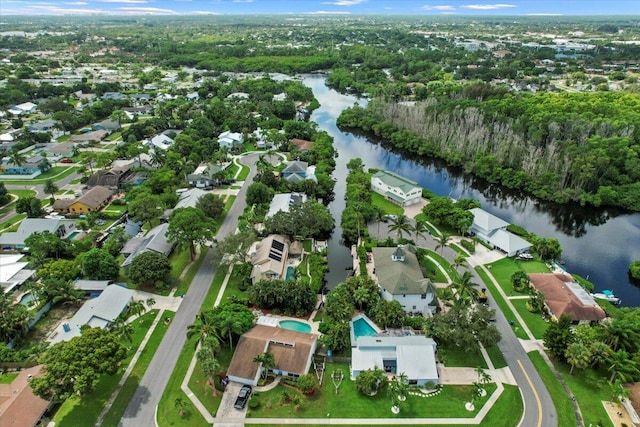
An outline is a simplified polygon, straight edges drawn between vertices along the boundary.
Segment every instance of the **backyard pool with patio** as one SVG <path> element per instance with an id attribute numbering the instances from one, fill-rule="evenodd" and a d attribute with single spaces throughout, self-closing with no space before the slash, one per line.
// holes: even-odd
<path id="1" fill-rule="evenodd" d="M 305 333 L 310 333 L 312 329 L 310 325 L 304 322 L 293 320 L 280 320 L 279 325 L 281 328 L 295 331 Z"/>
<path id="2" fill-rule="evenodd" d="M 292 266 L 288 266 L 286 272 L 285 280 L 288 280 L 294 277 L 295 272 L 295 268 Z"/>
<path id="3" fill-rule="evenodd" d="M 350 332 L 352 345 L 355 345 L 355 341 L 358 337 L 367 336 L 372 336 L 377 334 L 382 331 L 376 326 L 374 322 L 365 315 L 361 314 L 353 318 L 350 323 Z"/>

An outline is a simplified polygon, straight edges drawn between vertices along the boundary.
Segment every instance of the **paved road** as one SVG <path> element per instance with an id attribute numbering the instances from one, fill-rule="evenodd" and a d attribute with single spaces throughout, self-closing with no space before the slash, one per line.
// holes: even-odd
<path id="1" fill-rule="evenodd" d="M 188 325 L 192 324 L 209 289 L 216 272 L 212 264 L 212 253 L 208 251 L 200 268 L 196 274 L 183 301 L 163 339 L 125 412 L 119 425 L 123 427 L 151 427 L 155 425 L 155 411 L 175 366 L 180 353 L 186 342 L 186 334 Z M 246 190 L 256 173 L 255 164 L 258 158 L 258 154 L 251 154 L 242 159 L 243 163 L 251 167 L 251 171 L 220 228 L 216 236 L 219 241 L 236 230 L 239 216 L 246 206 L 245 197 Z"/>
<path id="2" fill-rule="evenodd" d="M 490 307 L 496 310 L 496 325 L 502 336 L 502 340 L 498 344 L 511 371 L 522 393 L 525 407 L 524 414 L 519 427 L 557 427 L 557 415 L 555 407 L 548 392 L 537 371 L 531 362 L 507 320 L 488 291 Z M 435 250 L 437 243 L 431 236 L 417 238 L 417 246 Z M 390 223 L 380 223 L 379 232 L 383 239 L 390 235 L 396 239 L 396 232 L 387 233 Z M 452 262 L 457 253 L 447 246 L 442 252 L 442 256 L 450 262 Z M 375 223 L 369 227 L 369 231 L 372 236 L 378 237 L 378 225 Z M 481 279 L 473 269 L 469 269 L 474 276 L 474 283 L 483 283 Z M 415 239 L 414 235 L 405 237 Z M 440 248 L 436 251 L 440 254 Z"/>

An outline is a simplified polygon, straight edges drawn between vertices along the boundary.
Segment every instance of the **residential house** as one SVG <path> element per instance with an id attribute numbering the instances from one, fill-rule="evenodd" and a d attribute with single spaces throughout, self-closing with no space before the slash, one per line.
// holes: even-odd
<path id="1" fill-rule="evenodd" d="M 294 138 L 289 140 L 289 143 L 295 146 L 295 147 L 298 152 L 308 151 L 313 147 L 314 143 L 313 141 L 304 140 L 302 139 Z"/>
<path id="2" fill-rule="evenodd" d="M 121 126 L 117 121 L 109 119 L 107 119 L 100 122 L 96 123 L 92 125 L 92 130 L 98 131 L 99 130 L 104 130 L 110 133 L 118 130 L 122 127 Z"/>
<path id="3" fill-rule="evenodd" d="M 52 161 L 56 161 L 62 158 L 69 158 L 73 157 L 74 153 L 74 148 L 76 144 L 72 142 L 68 141 L 66 142 L 58 143 L 54 143 L 50 144 L 42 150 L 42 153 L 46 155 L 46 157 Z"/>
<path id="4" fill-rule="evenodd" d="M 252 283 L 256 283 L 262 280 L 271 280 L 284 279 L 285 277 L 288 258 L 289 242 L 285 236 L 272 234 L 253 245 L 249 252 L 250 263 L 253 267 L 251 274 Z"/>
<path id="5" fill-rule="evenodd" d="M 515 256 L 520 253 L 527 252 L 531 246 L 530 243 L 510 232 L 506 228 L 510 224 L 499 218 L 480 208 L 474 208 L 469 210 L 474 216 L 473 224 L 470 228 L 469 232 L 475 235 L 479 239 L 495 248 L 500 250 L 510 256 Z"/>
<path id="6" fill-rule="evenodd" d="M 191 93 L 187 93 L 185 97 L 187 101 L 192 101 L 190 102 L 198 101 L 200 98 L 198 92 L 189 92 Z"/>
<path id="7" fill-rule="evenodd" d="M 371 181 L 371 189 L 375 192 L 382 195 L 388 200 L 396 204 L 404 207 L 412 205 L 420 202 L 422 195 L 422 188 L 418 186 L 417 182 L 413 181 L 391 172 L 387 171 L 381 171 L 373 174 Z"/>
<path id="8" fill-rule="evenodd" d="M 230 149 L 236 146 L 241 146 L 244 142 L 244 138 L 242 134 L 237 132 L 226 131 L 218 135 L 218 142 L 220 147 Z"/>
<path id="9" fill-rule="evenodd" d="M 439 380 L 436 362 L 436 355 L 437 345 L 433 339 L 420 335 L 407 334 L 404 330 L 396 334 L 389 331 L 384 331 L 371 336 L 359 336 L 351 350 L 351 379 L 355 380 L 361 372 L 377 367 L 392 375 L 406 374 L 409 385 L 422 386 L 429 382 L 437 384 Z M 360 316 L 371 322 L 365 315 Z"/>
<path id="10" fill-rule="evenodd" d="M 129 165 L 117 166 L 109 170 L 99 170 L 90 176 L 86 185 L 91 188 L 97 186 L 107 187 L 112 190 L 120 189 L 125 182 L 132 176 L 132 171 Z"/>
<path id="11" fill-rule="evenodd" d="M 49 407 L 51 403 L 34 394 L 32 389 L 29 384 L 32 378 L 41 377 L 44 365 L 38 365 L 31 367 L 22 369 L 17 372 L 17 376 L 8 383 L 4 383 L 0 384 L 0 425 L 4 427 L 34 427 L 41 424 L 39 422 Z"/>
<path id="12" fill-rule="evenodd" d="M 315 174 L 315 166 L 311 166 L 306 162 L 297 160 L 297 161 L 288 162 L 286 166 L 281 173 L 281 176 L 288 181 L 293 182 L 299 182 L 308 179 L 315 181 L 317 181 Z"/>
<path id="13" fill-rule="evenodd" d="M 286 94 L 283 92 L 282 92 L 278 94 L 274 94 L 272 100 L 275 101 L 285 101 L 286 99 Z"/>
<path id="14" fill-rule="evenodd" d="M 13 106 L 12 107 L 8 109 L 8 112 L 14 115 L 18 116 L 26 114 L 31 114 L 36 112 L 37 110 L 37 105 L 31 102 L 26 102 L 21 104 Z"/>
<path id="15" fill-rule="evenodd" d="M 253 361 L 254 358 L 267 352 L 271 352 L 274 356 L 276 366 L 268 371 L 282 376 L 296 378 L 307 373 L 311 366 L 313 355 L 317 347 L 318 334 L 300 332 L 259 324 L 241 336 L 227 371 L 228 376 L 231 381 L 256 386 L 264 368 Z"/>
<path id="16" fill-rule="evenodd" d="M 125 245 L 121 251 L 121 253 L 127 256 L 127 257 L 121 266 L 126 270 L 137 256 L 145 252 L 151 251 L 169 256 L 174 247 L 174 243 L 168 241 L 167 235 L 168 223 L 162 223 L 149 231 L 145 236 L 131 238 Z"/>
<path id="17" fill-rule="evenodd" d="M 564 273 L 530 273 L 529 277 L 534 288 L 544 295 L 545 303 L 552 315 L 557 321 L 563 314 L 569 316 L 574 324 L 589 324 L 594 322 L 598 322 L 606 318 L 606 314 L 587 291 L 568 274 Z"/>
<path id="18" fill-rule="evenodd" d="M 25 218 L 20 224 L 19 229 L 15 232 L 5 232 L 0 235 L 0 247 L 4 250 L 20 250 L 25 248 L 25 240 L 33 234 L 37 232 L 41 233 L 46 231 L 51 233 L 62 239 L 66 238 L 70 234 L 76 230 L 75 221 L 62 218 Z"/>
<path id="19" fill-rule="evenodd" d="M 28 269 L 28 262 L 22 260 L 25 256 L 22 254 L 0 254 L 0 292 L 8 293 L 15 289 L 34 276 L 36 270 Z"/>
<path id="20" fill-rule="evenodd" d="M 165 151 L 174 143 L 174 139 L 162 133 L 151 138 L 147 143 L 155 149 L 160 149 Z"/>
<path id="21" fill-rule="evenodd" d="M 436 288 L 429 279 L 424 277 L 413 246 L 408 245 L 395 247 L 372 247 L 373 277 L 381 291 L 382 298 L 388 301 L 398 301 L 402 306 L 405 312 L 417 312 L 427 315 L 434 313 L 437 307 Z"/>
<path id="22" fill-rule="evenodd" d="M 275 195 L 272 200 L 265 218 L 269 218 L 281 211 L 285 212 L 289 212 L 291 207 L 295 205 L 299 205 L 307 201 L 307 195 L 303 193 L 281 193 Z"/>
<path id="23" fill-rule="evenodd" d="M 52 119 L 48 119 L 40 121 L 39 121 L 28 126 L 28 129 L 32 132 L 45 132 L 52 131 L 57 128 L 56 127 L 57 121 L 56 121 Z"/>
<path id="24" fill-rule="evenodd" d="M 196 207 L 197 201 L 204 195 L 208 193 L 208 192 L 198 188 L 193 188 L 179 194 L 179 199 L 174 209 L 181 208 L 192 207 Z"/>
<path id="25" fill-rule="evenodd" d="M 84 292 L 86 297 L 87 296 L 90 298 L 95 298 L 101 294 L 107 287 L 113 283 L 111 280 L 88 280 L 76 279 L 73 284 L 74 289 L 80 290 Z"/>
<path id="26" fill-rule="evenodd" d="M 123 100 L 127 99 L 127 96 L 119 92 L 106 92 L 102 95 L 102 99 L 119 100 Z"/>
<path id="27" fill-rule="evenodd" d="M 87 214 L 91 212 L 96 212 L 101 210 L 108 205 L 113 194 L 112 190 L 108 188 L 100 186 L 95 186 L 81 196 L 75 199 L 59 199 L 54 201 L 53 208 L 55 211 L 63 214 L 80 215 Z"/>
<path id="28" fill-rule="evenodd" d="M 46 158 L 41 155 L 35 155 L 26 159 L 26 160 L 23 164 L 19 165 L 10 162 L 8 158 L 5 158 L 4 163 L 4 174 L 11 175 L 37 175 L 50 169 L 50 165 L 47 165 Z"/>
<path id="29" fill-rule="evenodd" d="M 104 138 L 108 136 L 109 132 L 106 130 L 94 130 L 96 131 L 91 131 L 77 135 L 71 135 L 70 141 L 77 143 L 97 143 L 101 142 Z"/>
<path id="30" fill-rule="evenodd" d="M 248 100 L 251 96 L 247 93 L 243 92 L 235 92 L 230 94 L 225 98 L 228 100 L 234 100 L 239 101 Z"/>
<path id="31" fill-rule="evenodd" d="M 129 119 L 133 119 L 135 115 L 136 116 L 144 114 L 149 114 L 153 111 L 153 106 L 149 105 L 141 105 L 143 106 L 129 107 L 125 107 L 121 109 L 125 112 L 125 113 Z"/>
<path id="32" fill-rule="evenodd" d="M 85 325 L 92 327 L 106 328 L 120 316 L 129 306 L 133 299 L 134 291 L 114 284 L 106 287 L 102 293 L 96 298 L 88 300 L 76 313 L 68 322 L 63 322 L 50 336 L 48 340 L 51 344 L 63 341 L 68 341 L 77 336 L 81 336 L 81 328 Z"/>
<path id="33" fill-rule="evenodd" d="M 144 105 L 149 103 L 153 98 L 153 96 L 149 94 L 142 93 L 140 94 L 134 94 L 130 95 L 130 99 L 137 105 Z"/>
<path id="34" fill-rule="evenodd" d="M 213 164 L 204 164 L 199 166 L 193 173 L 188 175 L 187 178 L 189 185 L 198 188 L 208 188 L 213 186 L 219 184 L 223 176 L 225 170 L 230 164 L 230 162 L 223 162 L 225 163 Z"/>
<path id="35" fill-rule="evenodd" d="M 253 137 L 256 139 L 255 146 L 258 149 L 269 149 L 274 147 L 273 142 L 269 140 L 269 137 L 267 132 L 260 128 L 257 128 L 253 133 Z M 279 132 L 284 133 L 281 129 Z"/>

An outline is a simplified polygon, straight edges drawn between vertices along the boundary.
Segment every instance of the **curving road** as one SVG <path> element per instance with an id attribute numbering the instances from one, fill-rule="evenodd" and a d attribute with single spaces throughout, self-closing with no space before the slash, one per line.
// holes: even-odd
<path id="1" fill-rule="evenodd" d="M 533 365 L 508 321 L 487 289 L 489 296 L 489 304 L 491 308 L 496 310 L 496 326 L 502 335 L 502 339 L 498 344 L 522 394 L 524 405 L 524 412 L 518 427 L 558 427 L 556 408 L 541 378 Z M 385 238 L 390 234 L 395 237 L 395 232 L 389 233 L 388 228 L 389 224 L 381 223 L 379 237 L 377 222 L 368 228 L 371 236 Z M 427 248 L 435 251 L 437 243 L 432 236 L 418 237 L 416 242 L 418 246 Z M 446 246 L 442 251 L 442 256 L 452 263 L 457 253 Z M 484 283 L 474 269 L 470 269 L 474 277 L 474 283 Z M 416 222 L 411 219 L 413 226 Z M 440 248 L 436 252 L 440 253 Z"/>
<path id="2" fill-rule="evenodd" d="M 216 272 L 212 262 L 212 253 L 208 252 L 193 280 L 176 314 L 159 347 L 149 365 L 132 399 L 127 407 L 119 425 L 125 427 L 155 426 L 156 422 L 155 412 L 164 391 L 186 341 L 187 326 L 193 323 L 212 282 Z M 221 240 L 236 231 L 238 220 L 246 205 L 245 195 L 248 185 L 253 179 L 256 173 L 255 165 L 259 155 L 251 154 L 241 159 L 242 163 L 250 167 L 250 172 L 216 235 L 217 240 Z"/>

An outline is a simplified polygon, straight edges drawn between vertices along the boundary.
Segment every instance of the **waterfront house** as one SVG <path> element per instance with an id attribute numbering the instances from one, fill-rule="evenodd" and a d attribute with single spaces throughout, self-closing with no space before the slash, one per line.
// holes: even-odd
<path id="1" fill-rule="evenodd" d="M 307 195 L 303 193 L 281 193 L 275 195 L 270 203 L 268 211 L 264 218 L 269 218 L 273 216 L 278 212 L 282 211 L 285 212 L 289 212 L 292 206 L 299 205 L 307 201 Z"/>
<path id="2" fill-rule="evenodd" d="M 426 315 L 434 313 L 437 307 L 436 289 L 432 282 L 423 276 L 422 270 L 412 246 L 387 247 L 372 247 L 373 277 L 380 290 L 382 298 L 388 301 L 399 301 L 405 312 L 420 313 Z"/>
<path id="3" fill-rule="evenodd" d="M 285 236 L 272 234 L 252 246 L 249 251 L 249 260 L 253 267 L 251 273 L 251 278 L 253 283 L 257 283 L 261 280 L 271 280 L 284 279 L 285 277 L 289 251 L 289 241 Z"/>
<path id="4" fill-rule="evenodd" d="M 316 181 L 318 180 L 315 176 L 315 166 L 310 166 L 307 162 L 296 160 L 298 161 L 294 161 L 288 162 L 286 166 L 281 173 L 281 176 L 288 181 L 293 182 L 299 182 L 306 179 L 310 179 Z"/>
<path id="5" fill-rule="evenodd" d="M 419 203 L 422 195 L 422 188 L 418 186 L 416 182 L 403 177 L 394 173 L 387 171 L 381 171 L 373 174 L 371 181 L 371 189 L 375 192 L 382 195 L 388 200 L 403 207 Z"/>
<path id="6" fill-rule="evenodd" d="M 531 246 L 530 243 L 512 233 L 507 230 L 509 223 L 499 218 L 480 208 L 474 208 L 469 210 L 474 216 L 473 223 L 468 232 L 473 234 L 479 239 L 493 247 L 494 249 L 498 249 L 505 253 L 510 257 L 518 255 L 520 253 L 527 252 Z"/>

